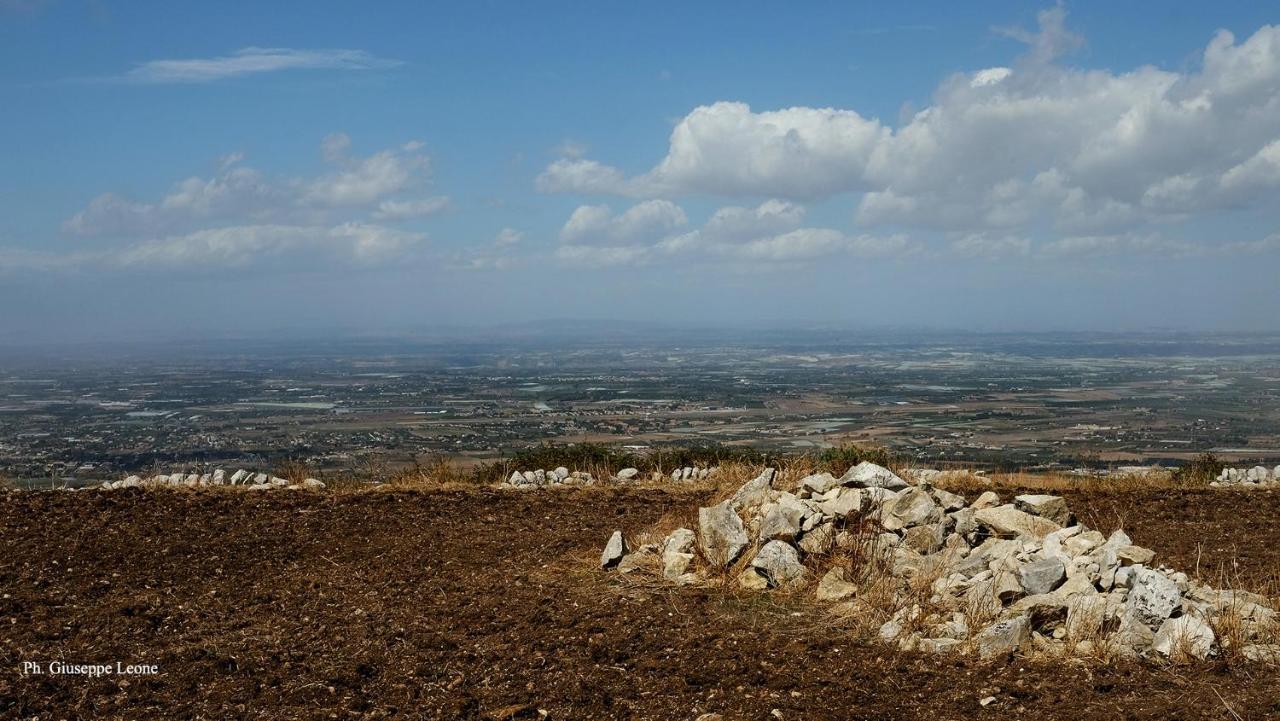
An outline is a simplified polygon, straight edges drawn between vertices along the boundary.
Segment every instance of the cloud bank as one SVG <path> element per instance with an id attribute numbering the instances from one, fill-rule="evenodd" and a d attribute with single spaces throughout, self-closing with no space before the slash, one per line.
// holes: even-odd
<path id="1" fill-rule="evenodd" d="M 883 226 L 951 232 L 1021 232 L 1045 228 L 1065 235 L 1103 235 L 1129 232 L 1206 213 L 1263 207 L 1280 187 L 1280 26 L 1264 26 L 1243 41 L 1220 30 L 1203 50 L 1195 70 L 1179 73 L 1146 65 L 1126 72 L 1075 69 L 1059 62 L 1084 41 L 1065 28 L 1065 12 L 1059 6 L 1041 13 L 1038 31 L 1001 27 L 998 32 L 1026 43 L 1029 50 L 1009 67 L 986 68 L 949 77 L 936 88 L 932 103 L 896 128 L 852 109 L 804 107 L 757 111 L 743 102 L 722 101 L 696 107 L 674 125 L 665 156 L 646 172 L 634 175 L 589 157 L 563 157 L 549 164 L 535 180 L 540 192 L 654 198 L 700 196 L 818 201 L 847 195 L 857 224 L 867 229 Z"/>

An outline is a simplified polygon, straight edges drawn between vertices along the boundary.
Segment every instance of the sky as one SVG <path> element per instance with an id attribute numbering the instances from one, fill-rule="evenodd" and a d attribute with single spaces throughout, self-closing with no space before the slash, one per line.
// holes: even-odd
<path id="1" fill-rule="evenodd" d="M 620 2 L 188 3 L 93 0 L 0 0 L 0 342 L 382 333 L 562 320 L 624 321 L 686 326 L 972 329 L 981 331 L 1280 330 L 1280 7 L 1257 2 L 1073 3 Z"/>

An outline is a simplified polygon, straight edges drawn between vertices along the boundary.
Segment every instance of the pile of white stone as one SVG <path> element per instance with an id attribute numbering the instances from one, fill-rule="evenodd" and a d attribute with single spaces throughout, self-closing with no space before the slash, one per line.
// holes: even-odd
<path id="1" fill-rule="evenodd" d="M 550 471 L 540 469 L 532 471 L 516 471 L 499 487 L 526 490 L 566 486 L 590 486 L 602 483 L 622 484 L 643 481 L 642 472 L 635 468 L 625 468 L 605 479 L 596 479 L 591 473 L 583 471 L 571 471 L 562 466 Z M 705 468 L 691 467 L 683 467 L 672 471 L 669 475 L 656 471 L 650 473 L 649 480 L 653 482 L 661 482 L 668 479 L 673 482 L 689 482 L 706 479 L 718 472 L 718 467 Z"/>
<path id="2" fill-rule="evenodd" d="M 625 573 L 650 568 L 675 584 L 720 583 L 727 570 L 743 588 L 759 590 L 816 586 L 816 596 L 842 619 L 868 622 L 882 640 L 905 649 L 969 652 L 987 657 L 1036 651 L 1092 657 L 1207 657 L 1234 640 L 1246 657 L 1280 662 L 1280 638 L 1276 612 L 1262 596 L 1245 592 L 1217 591 L 1171 569 L 1154 564 L 1154 551 L 1134 545 L 1121 530 L 1106 536 L 1075 521 L 1063 498 L 1049 495 L 1020 495 L 1007 504 L 991 491 L 972 501 L 924 483 L 911 484 L 884 467 L 864 462 L 838 478 L 826 473 L 807 476 L 789 491 L 774 487 L 775 471 L 770 468 L 719 504 L 699 509 L 698 529 L 679 528 L 658 542 L 630 550 L 620 530 L 611 536 L 601 557 L 601 567 Z M 1218 639 L 1213 628 L 1222 619 L 1232 620 L 1232 639 Z M 830 568 L 815 584 L 815 568 Z"/>
<path id="3" fill-rule="evenodd" d="M 1259 465 L 1251 468 L 1224 468 L 1217 480 L 1210 483 L 1213 487 L 1236 486 L 1274 486 L 1280 483 L 1280 466 L 1270 469 L 1264 466 Z"/>
<path id="4" fill-rule="evenodd" d="M 142 487 L 183 486 L 187 487 L 236 486 L 251 490 L 272 490 L 277 488 L 318 490 L 325 488 L 325 484 L 318 479 L 308 478 L 298 485 L 287 479 L 244 470 L 237 470 L 228 475 L 223 469 L 217 469 L 210 473 L 185 473 L 163 474 L 147 477 L 132 475 L 118 481 L 106 481 L 100 487 L 105 490 L 116 490 L 125 488 Z"/>

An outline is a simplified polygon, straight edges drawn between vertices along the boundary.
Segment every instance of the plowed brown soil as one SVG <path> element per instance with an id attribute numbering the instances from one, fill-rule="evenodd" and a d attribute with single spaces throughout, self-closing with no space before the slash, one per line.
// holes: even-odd
<path id="1" fill-rule="evenodd" d="M 1139 664 L 1089 668 L 1015 660 L 993 662 L 907 654 L 861 645 L 828 629 L 818 608 L 797 600 L 627 585 L 591 568 L 609 531 L 638 531 L 668 512 L 686 512 L 704 499 L 697 494 L 638 491 L 312 493 L 145 492 L 134 489 L 112 493 L 0 493 L 0 717 L 50 719 L 537 718 L 541 709 L 552 719 L 692 719 L 706 711 L 734 720 L 799 719 L 1280 719 L 1280 673 L 1225 668 L 1221 663 L 1165 668 Z M 1157 549 L 1166 563 L 1190 570 L 1226 569 L 1245 584 L 1259 584 L 1280 565 L 1280 492 L 1131 492 L 1069 499 L 1084 519 L 1106 530 L 1122 521 L 1136 542 Z M 157 676 L 97 678 L 22 674 L 20 661 L 156 663 Z"/>

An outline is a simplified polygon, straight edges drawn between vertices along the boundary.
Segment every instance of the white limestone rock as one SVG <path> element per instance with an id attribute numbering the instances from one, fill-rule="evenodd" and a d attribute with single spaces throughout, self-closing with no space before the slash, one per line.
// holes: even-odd
<path id="1" fill-rule="evenodd" d="M 1131 581 L 1132 587 L 1127 599 L 1127 615 L 1152 630 L 1158 629 L 1181 603 L 1182 595 L 1176 584 L 1168 577 L 1157 571 L 1141 567 L 1134 567 L 1136 570 Z"/>
<path id="2" fill-rule="evenodd" d="M 1190 615 L 1167 619 L 1161 624 L 1152 641 L 1152 649 L 1166 657 L 1178 657 L 1184 655 L 1199 659 L 1206 659 L 1212 650 L 1215 639 L 1214 631 L 1205 623 Z"/>
<path id="3" fill-rule="evenodd" d="M 1071 514 L 1065 500 L 1059 496 L 1040 494 L 1017 495 L 1014 500 L 1015 507 L 1023 511 L 1049 520 L 1060 526 L 1065 526 L 1070 522 Z"/>
<path id="4" fill-rule="evenodd" d="M 980 632 L 974 641 L 979 655 L 985 659 L 1030 650 L 1032 641 L 1030 622 L 1027 616 L 1017 616 L 1017 617 L 996 622 Z"/>
<path id="5" fill-rule="evenodd" d="M 600 565 L 602 569 L 610 569 L 616 567 L 622 560 L 626 554 L 627 550 L 625 541 L 620 530 L 615 530 L 611 535 L 602 553 L 600 560 Z"/>
<path id="6" fill-rule="evenodd" d="M 849 469 L 839 480 L 842 485 L 866 488 L 875 487 L 883 488 L 894 491 L 907 488 L 909 484 L 899 476 L 888 469 L 873 463 L 864 461 Z"/>
<path id="7" fill-rule="evenodd" d="M 728 566 L 738 559 L 750 541 L 740 518 L 734 508 L 731 501 L 725 501 L 710 507 L 699 508 L 699 529 L 701 549 L 708 562 L 717 566 Z"/>
<path id="8" fill-rule="evenodd" d="M 751 562 L 752 568 L 765 577 L 771 587 L 786 587 L 802 581 L 807 574 L 807 569 L 800 563 L 797 549 L 788 543 L 774 540 L 764 545 Z"/>
<path id="9" fill-rule="evenodd" d="M 1048 594 L 1059 586 L 1066 578 L 1066 571 L 1063 562 L 1056 558 L 1045 558 L 1021 565 L 1018 570 L 1019 583 L 1029 595 Z"/>
<path id="10" fill-rule="evenodd" d="M 775 474 L 775 469 L 767 468 L 756 478 L 742 485 L 731 499 L 730 503 L 735 510 L 758 506 L 770 501 L 772 493 L 772 484 Z"/>
<path id="11" fill-rule="evenodd" d="M 1039 540 L 1062 527 L 1051 520 L 1024 512 L 1009 503 L 1001 506 L 979 509 L 975 514 L 975 520 L 982 526 L 987 528 L 996 535 L 1004 537 L 1016 537 L 1025 536 Z"/>

